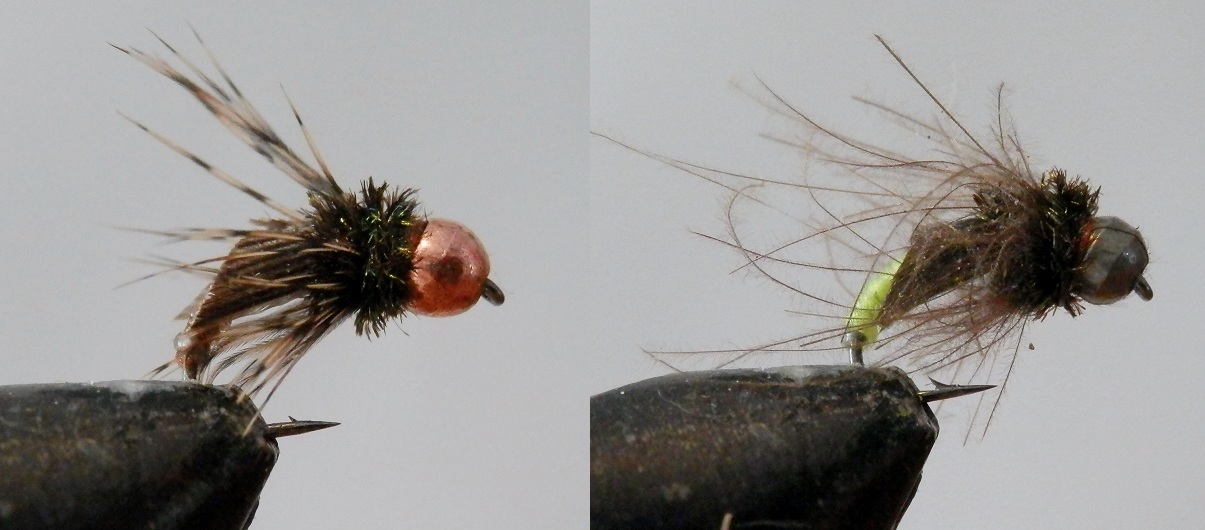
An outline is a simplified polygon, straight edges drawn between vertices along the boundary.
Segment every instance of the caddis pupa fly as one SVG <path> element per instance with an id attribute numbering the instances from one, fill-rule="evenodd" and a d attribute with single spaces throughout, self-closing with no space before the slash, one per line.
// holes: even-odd
<path id="1" fill-rule="evenodd" d="M 759 80 L 746 90 L 785 127 L 766 136 L 806 154 L 806 178 L 799 180 L 766 178 L 715 169 L 637 150 L 641 153 L 731 190 L 726 236 L 711 237 L 742 252 L 746 267 L 805 298 L 814 310 L 802 311 L 814 325 L 808 333 L 746 349 L 653 353 L 724 353 L 731 362 L 759 352 L 844 351 L 854 363 L 862 364 L 864 351 L 873 349 L 873 365 L 902 364 L 915 372 L 962 384 L 1007 383 L 1027 325 L 1060 309 L 1075 317 L 1089 304 L 1107 306 L 1133 293 L 1148 301 L 1154 294 L 1144 275 L 1149 253 L 1137 228 L 1116 217 L 1098 215 L 1099 190 L 1061 168 L 1033 169 L 1005 106 L 1003 84 L 996 92 L 996 113 L 987 135 L 972 133 L 931 91 L 882 38 L 878 40 L 935 107 L 931 116 L 916 116 L 878 102 L 855 98 L 928 147 L 918 154 L 849 136 L 817 121 Z M 783 217 L 808 227 L 803 236 L 766 241 L 764 226 L 749 222 L 749 210 Z M 821 272 L 835 279 L 833 293 L 817 286 L 815 275 L 800 280 L 801 272 Z"/>
<path id="2" fill-rule="evenodd" d="M 447 219 L 428 218 L 420 211 L 413 189 L 399 188 L 368 178 L 355 189 L 345 189 L 336 181 L 291 101 L 290 107 L 312 155 L 316 168 L 289 147 L 248 101 L 206 48 L 217 77 L 213 78 L 159 38 L 181 69 L 161 57 L 132 48 L 117 48 L 185 89 L 234 135 L 305 189 L 307 204 L 295 209 L 273 200 L 139 122 L 137 126 L 208 173 L 274 211 L 274 217 L 252 220 L 246 228 L 198 228 L 154 232 L 179 241 L 216 240 L 233 244 L 226 255 L 194 262 L 168 264 L 169 268 L 207 275 L 212 280 L 182 316 L 188 323 L 177 338 L 175 359 L 156 370 L 157 374 L 178 365 L 188 378 L 212 384 L 221 373 L 237 364 L 243 367 L 229 382 L 253 394 L 272 382 L 278 384 L 317 341 L 346 319 L 353 318 L 357 334 L 378 336 L 388 324 L 408 314 L 446 316 L 462 313 L 482 298 L 496 305 L 503 303 L 503 293 L 489 277 L 490 261 L 482 244 L 469 228 Z"/>

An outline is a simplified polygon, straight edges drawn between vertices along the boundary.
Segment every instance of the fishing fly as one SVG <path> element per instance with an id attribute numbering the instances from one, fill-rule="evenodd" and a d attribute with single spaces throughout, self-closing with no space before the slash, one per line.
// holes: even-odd
<path id="1" fill-rule="evenodd" d="M 803 314 L 823 324 L 806 333 L 753 348 L 671 353 L 723 353 L 732 356 L 726 365 L 758 352 L 843 351 L 853 363 L 864 364 L 864 353 L 875 350 L 875 365 L 902 364 L 914 372 L 966 383 L 1000 383 L 997 405 L 1020 348 L 1025 326 L 1060 309 L 1075 317 L 1088 305 L 1109 305 L 1133 293 L 1149 301 L 1154 292 L 1143 275 L 1148 262 L 1147 246 L 1137 228 L 1116 217 L 1097 215 L 1100 189 L 1058 167 L 1035 172 L 1005 106 L 1003 84 L 996 91 L 996 116 L 987 136 L 975 135 L 946 107 L 883 38 L 876 38 L 937 109 L 930 118 L 917 116 L 869 99 L 855 98 L 914 137 L 922 137 L 929 147 L 922 156 L 872 143 L 823 125 L 760 81 L 747 92 L 787 126 L 788 133 L 771 133 L 767 137 L 799 149 L 824 173 L 811 166 L 804 181 L 774 179 L 723 171 L 638 150 L 643 154 L 731 190 L 726 236 L 706 236 L 741 251 L 748 267 L 820 308 Z M 806 236 L 755 244 L 759 234 L 743 232 L 742 209 L 749 204 L 807 225 Z M 801 269 L 833 275 L 841 287 L 835 295 L 795 278 Z M 857 203 L 852 213 L 844 214 L 831 205 Z M 798 215 L 806 207 L 808 218 Z"/>
<path id="2" fill-rule="evenodd" d="M 217 81 L 156 35 L 183 70 L 161 57 L 132 48 L 117 48 L 185 89 L 234 135 L 306 190 L 307 206 L 294 209 L 275 201 L 132 118 L 133 124 L 215 177 L 274 211 L 275 217 L 251 220 L 248 229 L 194 228 L 152 232 L 176 241 L 221 241 L 233 244 L 228 254 L 196 262 L 167 262 L 167 268 L 210 276 L 210 283 L 180 316 L 188 322 L 176 339 L 176 358 L 152 372 L 158 374 L 175 367 L 182 368 L 187 378 L 210 383 L 231 366 L 243 365 L 230 382 L 253 394 L 274 381 L 277 386 L 312 346 L 341 322 L 354 317 L 357 335 L 379 336 L 389 323 L 410 314 L 446 317 L 464 312 L 482 298 L 497 306 L 505 301 L 502 291 L 489 277 L 490 261 L 482 243 L 466 226 L 446 219 L 427 218 L 419 209 L 415 190 L 399 188 L 368 178 L 355 190 L 344 189 L 334 178 L 291 100 L 290 108 L 317 167 L 304 160 L 287 145 L 244 96 L 197 35 L 217 75 Z"/>

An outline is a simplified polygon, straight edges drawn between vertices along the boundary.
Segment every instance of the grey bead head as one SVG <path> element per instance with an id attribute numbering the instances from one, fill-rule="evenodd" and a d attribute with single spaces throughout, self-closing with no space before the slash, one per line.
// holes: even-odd
<path id="1" fill-rule="evenodd" d="M 1153 290 L 1142 275 L 1148 263 L 1148 255 L 1145 243 L 1138 230 L 1120 219 L 1112 216 L 1102 216 L 1094 218 L 1090 235 L 1091 241 L 1079 274 L 1079 279 L 1075 294 L 1091 304 L 1106 305 L 1122 299 L 1134 292 L 1143 300 L 1150 300 L 1153 296 Z"/>

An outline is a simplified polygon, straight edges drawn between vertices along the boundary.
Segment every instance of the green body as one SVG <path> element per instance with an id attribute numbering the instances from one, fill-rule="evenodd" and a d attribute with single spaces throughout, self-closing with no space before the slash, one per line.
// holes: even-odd
<path id="1" fill-rule="evenodd" d="M 864 339 L 864 347 L 871 347 L 876 340 L 882 327 L 879 318 L 883 304 L 892 287 L 897 272 L 902 264 L 902 260 L 893 258 L 884 269 L 871 275 L 864 284 L 855 302 L 847 321 L 846 327 L 847 331 L 860 333 Z"/>

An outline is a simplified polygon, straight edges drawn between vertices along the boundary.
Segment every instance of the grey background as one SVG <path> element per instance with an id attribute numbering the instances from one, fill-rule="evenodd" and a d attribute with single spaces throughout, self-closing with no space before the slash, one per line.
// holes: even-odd
<path id="1" fill-rule="evenodd" d="M 1010 108 L 1033 156 L 1085 176 L 1103 188 L 1101 213 L 1119 216 L 1141 227 L 1153 255 L 1147 274 L 1157 294 L 1149 304 L 1132 298 L 1107 308 L 1092 307 L 1078 319 L 1060 313 L 1030 327 L 1036 351 L 1022 351 L 1003 403 L 985 440 L 962 446 L 962 429 L 974 403 L 952 402 L 938 412 L 946 429 L 930 457 L 921 486 L 903 528 L 1198 528 L 1204 518 L 1205 464 L 1202 359 L 1195 309 L 1205 292 L 1194 279 L 1200 262 L 1205 188 L 1200 177 L 1205 127 L 1202 13 L 1173 3 L 1120 5 L 1093 11 L 1081 3 L 850 3 L 796 3 L 597 2 L 591 10 L 591 127 L 647 150 L 716 167 L 786 177 L 800 173 L 799 157 L 757 137 L 766 127 L 766 113 L 730 84 L 759 75 L 778 91 L 830 123 L 871 132 L 878 117 L 849 99 L 852 95 L 872 97 L 926 114 L 932 107 L 872 37 L 880 33 L 969 125 L 982 127 L 992 115 L 993 90 L 1000 80 L 1011 86 Z M 592 144 L 592 237 L 597 285 L 596 307 L 608 308 L 594 324 L 604 329 L 608 355 L 590 358 L 592 392 L 665 371 L 633 348 L 695 349 L 756 344 L 789 336 L 800 321 L 784 311 L 808 306 L 761 279 L 727 273 L 742 262 L 734 252 L 688 232 L 722 233 L 723 190 L 597 139 Z M 720 361 L 703 357 L 684 362 L 686 368 L 708 368 Z M 769 364 L 808 363 L 806 356 L 765 358 Z M 787 236 L 798 226 L 764 226 Z"/>
<path id="2" fill-rule="evenodd" d="M 130 260 L 153 254 L 202 257 L 224 253 L 222 247 L 158 247 L 156 238 L 109 227 L 238 226 L 268 211 L 161 146 L 118 116 L 119 110 L 148 124 L 286 205 L 303 204 L 301 189 L 238 142 L 181 89 L 106 44 L 159 49 L 149 27 L 197 60 L 204 58 L 187 25 L 195 26 L 247 95 L 290 142 L 303 147 L 280 90 L 285 85 L 337 175 L 349 188 L 368 176 L 417 189 L 428 213 L 458 220 L 474 229 L 492 255 L 493 276 L 509 296 L 503 308 L 485 305 L 450 319 L 410 319 L 371 343 L 342 326 L 309 353 L 264 411 L 270 422 L 296 417 L 341 421 L 341 428 L 282 441 L 282 454 L 263 497 L 254 528 L 455 528 L 584 526 L 587 509 L 587 405 L 581 354 L 587 228 L 587 6 L 550 0 L 483 8 L 478 2 L 339 3 L 320 8 L 292 2 L 223 2 L 179 9 L 150 2 L 10 4 L 0 21 L 4 77 L 1 100 L 0 237 L 5 245 L 0 263 L 0 384 L 137 378 L 170 357 L 172 340 L 183 324 L 171 320 L 203 287 L 202 280 L 182 274 L 114 288 L 155 269 Z"/>
<path id="3" fill-rule="evenodd" d="M 590 127 L 654 151 L 727 168 L 789 175 L 799 169 L 794 155 L 758 139 L 766 117 L 729 83 L 755 74 L 835 124 L 874 120 L 848 98 L 857 94 L 919 105 L 915 89 L 870 36 L 881 32 L 967 121 L 982 125 L 997 81 L 1012 86 L 1011 109 L 1032 152 L 1104 187 L 1103 210 L 1141 226 L 1153 254 L 1148 273 L 1157 299 L 1092 309 L 1076 321 L 1059 314 L 1033 327 L 1009 391 L 986 441 L 962 446 L 959 429 L 968 407 L 942 408 L 948 431 L 935 449 L 905 528 L 1197 527 L 1202 517 L 1202 359 L 1191 309 L 1203 294 L 1193 275 L 1200 261 L 1203 51 L 1196 13 L 1171 5 L 1091 12 L 1073 5 L 948 6 L 860 5 L 826 10 L 798 4 L 594 3 L 535 2 L 485 9 L 472 2 L 380 7 L 368 3 L 322 8 L 280 3 L 220 3 L 190 9 L 126 1 L 99 6 L 81 2 L 8 10 L 0 21 L 4 60 L 0 213 L 0 273 L 0 384 L 134 378 L 168 358 L 180 323 L 170 320 L 203 286 L 198 279 L 171 275 L 113 289 L 154 269 L 128 260 L 152 253 L 207 256 L 222 249 L 158 247 L 154 238 L 109 227 L 237 226 L 264 211 L 122 121 L 116 110 L 137 117 L 283 203 L 300 204 L 299 189 L 232 138 L 181 91 L 104 43 L 156 48 L 149 27 L 197 58 L 188 23 L 197 27 L 247 94 L 289 140 L 299 142 L 280 93 L 283 83 L 307 120 L 329 162 L 347 186 L 368 175 L 419 188 L 428 212 L 465 222 L 485 241 L 508 302 L 449 319 L 412 319 L 371 343 L 341 327 L 308 355 L 264 412 L 272 422 L 292 416 L 343 421 L 343 427 L 286 441 L 254 528 L 379 528 L 584 527 L 587 515 L 587 395 L 665 372 L 639 350 L 749 345 L 790 333 L 799 303 L 759 279 L 727 274 L 741 261 L 731 252 L 688 231 L 721 231 L 723 192 L 585 135 Z M 764 360 L 774 365 L 809 361 L 790 357 Z M 708 368 L 717 361 L 702 358 L 687 367 Z"/>

